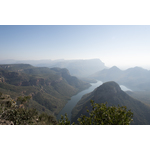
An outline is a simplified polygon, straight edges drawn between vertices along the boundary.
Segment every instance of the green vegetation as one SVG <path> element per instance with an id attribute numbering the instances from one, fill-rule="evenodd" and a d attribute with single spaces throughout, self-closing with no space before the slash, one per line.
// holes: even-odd
<path id="1" fill-rule="evenodd" d="M 88 114 L 89 112 L 88 116 L 82 115 L 78 119 L 78 124 L 81 125 L 129 125 L 132 120 L 133 114 L 129 109 L 128 112 L 126 106 L 121 106 L 123 107 L 117 106 L 119 107 L 112 106 L 108 107 L 107 108 L 106 103 L 98 104 L 91 100 L 92 111 L 87 110 Z M 66 113 L 64 118 L 64 116 L 61 116 L 61 120 L 59 122 L 60 125 L 69 125 L 70 123 L 70 122 L 67 117 L 67 115 Z M 74 122 L 71 124 L 75 124 Z"/>
<path id="2" fill-rule="evenodd" d="M 0 65 L 0 90 L 2 93 L 10 95 L 15 101 L 17 97 L 30 95 L 32 97 L 29 101 L 28 107 L 31 108 L 36 108 L 40 113 L 44 113 L 57 115 L 59 112 L 65 105 L 70 98 L 77 93 L 89 87 L 91 85 L 88 83 L 84 82 L 80 80 L 75 77 L 70 76 L 70 75 L 67 69 L 52 69 L 44 67 L 34 67 L 30 65 L 26 64 L 10 64 L 6 65 Z"/>
<path id="3" fill-rule="evenodd" d="M 70 125 L 71 123 L 67 116 L 67 114 L 64 115 L 66 116 L 61 115 L 61 118 L 58 123 L 60 125 Z M 72 125 L 76 124 L 74 123 L 73 121 Z"/>
<path id="4" fill-rule="evenodd" d="M 129 91 L 126 91 L 127 94 L 136 99 L 137 99 L 142 102 L 145 103 L 145 104 L 150 106 L 150 91 L 131 91 L 133 92 Z"/>
<path id="5" fill-rule="evenodd" d="M 57 124 L 56 118 L 54 116 L 46 114 L 46 113 L 39 114 L 37 110 L 32 108 L 27 108 L 27 105 L 29 101 L 30 97 L 31 96 L 19 97 L 18 98 L 16 102 L 7 95 L 3 95 L 5 94 L 0 93 L 0 120 L 7 120 L 13 122 L 14 125 L 44 125 Z"/>
<path id="6" fill-rule="evenodd" d="M 112 81 L 113 82 L 106 82 L 94 90 L 94 91 L 83 96 L 82 98 L 73 109 L 72 112 L 71 121 L 77 123 L 76 121 L 81 115 L 82 114 L 86 116 L 89 114 L 86 111 L 86 109 L 90 109 L 88 110 L 92 111 L 90 101 L 91 99 L 95 101 L 94 102 L 98 104 L 105 103 L 107 102 L 107 106 L 111 107 L 112 106 L 126 106 L 129 111 L 129 109 L 134 113 L 133 120 L 131 123 L 133 125 L 146 125 L 150 124 L 150 116 L 149 118 L 150 111 L 150 107 L 147 105 L 146 105 L 140 101 L 131 97 L 123 91 L 121 89 L 118 84 Z"/>
<path id="7" fill-rule="evenodd" d="M 18 97 L 16 101 L 12 99 L 9 95 L 5 95 L 0 92 L 0 119 L 9 121 L 13 122 L 14 125 L 58 125 L 56 124 L 63 125 L 70 125 L 70 121 L 68 119 L 66 113 L 65 117 L 62 116 L 60 121 L 58 123 L 56 119 L 53 115 L 47 115 L 49 114 L 43 113 L 39 114 L 37 110 L 32 108 L 28 108 L 28 104 L 29 100 L 32 97 L 28 96 L 22 97 Z M 132 121 L 133 113 L 129 110 L 127 111 L 125 106 L 123 107 L 116 107 L 112 106 L 110 107 L 106 107 L 106 104 L 94 104 L 94 101 L 91 101 L 92 109 L 93 109 L 90 113 L 88 109 L 87 112 L 89 112 L 89 116 L 81 115 L 81 118 L 78 118 L 79 125 L 124 125 L 128 124 Z M 73 125 L 76 123 L 72 123 Z"/>

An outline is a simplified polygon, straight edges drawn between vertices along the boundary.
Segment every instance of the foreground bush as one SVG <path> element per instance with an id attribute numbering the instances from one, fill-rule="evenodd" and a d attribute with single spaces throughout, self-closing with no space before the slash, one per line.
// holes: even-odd
<path id="1" fill-rule="evenodd" d="M 80 118 L 78 118 L 78 124 L 81 125 L 129 125 L 130 123 L 133 119 L 133 112 L 132 114 L 131 110 L 127 110 L 126 106 L 121 106 L 123 107 L 117 106 L 119 107 L 113 106 L 107 107 L 105 102 L 105 104 L 102 103 L 102 104 L 93 103 L 95 102 L 91 100 L 92 111 L 90 113 L 88 109 L 87 112 L 90 114 L 87 116 L 83 115 L 82 114 Z M 63 115 L 59 121 L 59 124 L 62 125 L 69 125 L 70 123 L 70 122 L 67 117 L 67 114 L 65 114 L 65 118 Z M 74 122 L 73 124 L 75 124 Z"/>
<path id="2" fill-rule="evenodd" d="M 28 108 L 28 105 L 29 99 L 32 97 L 28 96 L 22 97 L 18 97 L 17 101 L 14 101 L 14 100 L 9 97 L 11 96 L 1 94 L 0 97 L 0 119 L 12 122 L 12 124 L 17 125 L 44 125 L 57 124 L 57 122 L 54 116 L 52 115 L 48 115 L 45 113 L 39 114 L 37 110 L 33 108 Z"/>

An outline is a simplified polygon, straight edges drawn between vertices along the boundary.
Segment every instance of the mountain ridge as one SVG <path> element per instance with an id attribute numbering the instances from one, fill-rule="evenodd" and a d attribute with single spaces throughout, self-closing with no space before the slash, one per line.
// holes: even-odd
<path id="1" fill-rule="evenodd" d="M 117 83 L 113 81 L 109 81 L 111 82 L 106 82 L 104 83 L 93 91 L 92 92 L 85 95 L 84 95 L 74 108 L 72 111 L 72 117 L 71 121 L 74 122 L 76 122 L 77 118 L 79 118 L 81 114 L 85 115 L 89 115 L 88 114 L 86 111 L 86 109 L 87 109 L 91 110 L 90 101 L 90 100 L 94 100 L 95 103 L 103 103 L 107 102 L 107 106 L 125 106 L 133 112 L 133 122 L 130 123 L 133 124 L 150 124 L 149 113 L 150 115 L 150 107 L 149 107 L 143 103 L 131 97 L 123 91 L 121 89 Z"/>
<path id="2" fill-rule="evenodd" d="M 96 72 L 105 68 L 107 68 L 103 62 L 99 59 L 98 58 L 96 59 L 86 59 L 70 60 L 66 60 L 62 59 L 56 60 L 26 60 L 18 61 L 10 60 L 9 62 L 15 63 L 19 64 L 18 63 L 30 64 L 36 67 L 45 67 L 52 68 L 56 67 L 63 68 L 67 68 L 72 76 L 81 77 L 86 77 Z M 8 61 L 2 60 L 4 61 L 0 61 L 0 64 L 6 63 Z"/>
<path id="3" fill-rule="evenodd" d="M 32 98 L 30 105 L 32 106 L 36 105 L 36 108 L 41 111 L 46 111 L 49 113 L 53 113 L 56 115 L 64 106 L 71 97 L 72 96 L 84 89 L 88 88 L 91 84 L 82 81 L 76 78 L 77 77 L 72 77 L 67 69 L 60 69 L 56 71 L 55 69 L 51 69 L 46 67 L 36 67 L 26 64 L 10 64 L 6 65 L 0 65 L 0 91 L 5 94 L 9 94 L 12 98 L 16 98 L 18 96 L 30 95 Z M 71 78 L 69 79 L 73 81 L 71 82 L 66 80 L 68 79 L 65 78 Z"/>
<path id="4" fill-rule="evenodd" d="M 96 80 L 100 80 L 104 82 L 110 81 L 114 81 L 120 84 L 121 85 L 125 85 L 126 87 L 135 91 L 135 90 L 139 91 L 143 90 L 150 91 L 150 87 L 148 85 L 150 84 L 150 80 L 149 75 L 150 77 L 150 71 L 142 68 L 140 67 L 129 68 L 126 70 L 120 70 L 120 69 L 116 67 L 111 67 L 113 68 L 105 69 L 104 69 L 96 73 L 89 77 L 96 79 Z"/>

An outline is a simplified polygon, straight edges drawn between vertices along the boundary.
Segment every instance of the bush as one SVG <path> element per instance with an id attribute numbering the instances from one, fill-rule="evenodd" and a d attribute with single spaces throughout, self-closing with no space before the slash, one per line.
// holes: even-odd
<path id="1" fill-rule="evenodd" d="M 38 119 L 38 123 L 36 124 L 45 125 L 56 125 L 57 123 L 56 118 L 54 116 L 46 114 L 47 113 L 43 113 L 39 115 Z"/>
<path id="2" fill-rule="evenodd" d="M 0 119 L 9 120 L 7 121 L 12 121 L 14 125 L 42 125 L 40 124 L 47 125 L 45 124 L 50 125 L 57 124 L 57 122 L 54 116 L 43 113 L 39 115 L 37 110 L 33 108 L 32 109 L 27 107 L 28 105 L 29 99 L 32 97 L 28 96 L 24 96 L 26 97 L 18 97 L 17 102 L 16 102 L 10 98 L 9 101 L 7 98 L 5 101 L 4 105 L 1 104 L 0 111 Z"/>
<path id="3" fill-rule="evenodd" d="M 122 106 L 121 108 L 118 104 L 118 107 L 114 106 L 107 107 L 106 105 L 107 103 L 98 104 L 91 100 L 92 111 L 90 113 L 88 109 L 87 112 L 89 112 L 89 115 L 87 116 L 83 115 L 82 114 L 80 118 L 78 118 L 78 124 L 81 125 L 129 125 L 132 120 L 133 116 L 133 112 L 132 114 L 131 110 L 127 110 L 126 106 Z M 62 116 L 60 121 L 59 122 L 60 125 L 66 125 L 70 123 L 70 122 L 67 117 L 67 115 L 65 115 L 65 118 Z M 74 122 L 73 124 L 75 124 Z"/>
<path id="4" fill-rule="evenodd" d="M 14 109 L 8 109 L 3 112 L 1 117 L 6 120 L 12 121 L 14 124 L 15 125 L 21 125 L 34 124 L 37 117 L 38 113 L 35 109 L 28 109 L 20 108 L 16 108 Z"/>

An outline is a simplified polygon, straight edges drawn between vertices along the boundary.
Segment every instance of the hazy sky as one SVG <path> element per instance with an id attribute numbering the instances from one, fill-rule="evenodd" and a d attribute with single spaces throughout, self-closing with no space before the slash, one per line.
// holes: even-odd
<path id="1" fill-rule="evenodd" d="M 123 66 L 128 67 L 140 66 L 146 68 L 150 69 L 150 26 L 138 25 L 105 25 L 79 25 L 71 26 L 67 25 L 61 26 L 62 25 L 55 26 L 51 25 L 39 26 L 10 26 L 0 25 L 0 60 L 8 59 L 23 60 L 30 60 L 53 59 L 87 59 L 98 58 L 105 63 L 106 66 L 110 67 L 115 65 L 119 67 Z"/>

